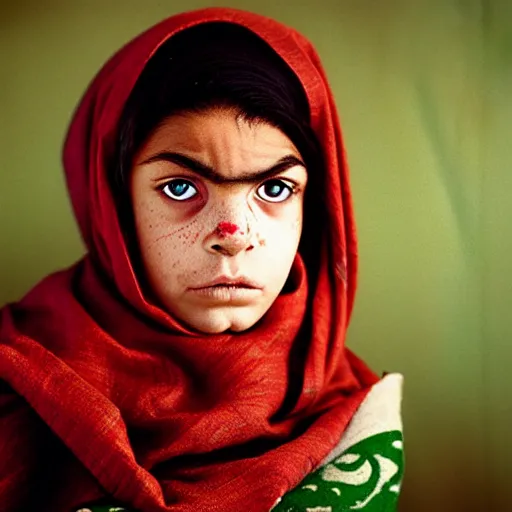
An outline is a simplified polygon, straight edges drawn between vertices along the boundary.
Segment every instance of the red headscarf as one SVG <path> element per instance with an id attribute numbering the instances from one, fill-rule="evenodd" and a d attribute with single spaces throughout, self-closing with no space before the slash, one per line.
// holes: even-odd
<path id="1" fill-rule="evenodd" d="M 0 511 L 31 509 L 65 512 L 104 495 L 143 512 L 227 510 L 264 511 L 314 469 L 338 442 L 351 417 L 376 378 L 343 344 L 356 290 L 357 251 L 352 206 L 342 138 L 333 99 L 318 57 L 310 43 L 297 32 L 265 17 L 232 9 L 212 8 L 173 16 L 145 32 L 120 50 L 102 69 L 85 94 L 75 114 L 64 148 L 64 164 L 73 207 L 89 254 L 74 267 L 46 278 L 18 303 L 3 307 L 0 318 L 0 377 L 5 382 L 0 393 Z M 323 232 L 318 280 L 308 287 L 304 265 L 298 255 L 292 268 L 296 289 L 279 297 L 257 326 L 241 334 L 204 335 L 191 332 L 163 311 L 148 302 L 141 291 L 124 243 L 106 175 L 106 162 L 114 148 L 118 120 L 131 90 L 149 58 L 164 41 L 182 29 L 207 21 L 233 22 L 246 27 L 268 42 L 296 73 L 309 97 L 312 126 L 324 150 L 327 178 L 324 189 L 330 224 L 318 226 Z M 290 372 L 290 353 L 300 345 L 303 361 Z M 290 407 L 282 407 L 293 386 L 298 387 Z"/>

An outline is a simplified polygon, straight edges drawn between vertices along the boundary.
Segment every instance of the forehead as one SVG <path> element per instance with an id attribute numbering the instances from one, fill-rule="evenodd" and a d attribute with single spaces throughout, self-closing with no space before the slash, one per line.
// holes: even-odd
<path id="1" fill-rule="evenodd" d="M 174 115 L 164 120 L 150 136 L 139 152 L 136 159 L 141 160 L 159 152 L 166 151 L 182 153 L 214 168 L 227 177 L 234 177 L 240 173 L 244 174 L 274 165 L 281 158 L 291 155 L 301 158 L 298 150 L 288 137 L 277 128 L 266 122 L 257 120 L 249 121 L 234 110 L 216 109 L 198 113 L 193 112 Z"/>

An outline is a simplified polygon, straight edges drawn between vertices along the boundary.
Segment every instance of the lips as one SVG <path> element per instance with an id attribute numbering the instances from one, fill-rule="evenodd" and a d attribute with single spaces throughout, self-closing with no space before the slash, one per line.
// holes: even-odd
<path id="1" fill-rule="evenodd" d="M 198 289 L 213 288 L 220 288 L 224 287 L 245 289 L 262 289 L 262 286 L 256 282 L 244 276 L 238 277 L 221 276 L 213 280 L 200 286 L 194 287 L 192 288 L 198 290 Z"/>
<path id="2" fill-rule="evenodd" d="M 242 306 L 248 306 L 260 299 L 263 293 L 263 287 L 254 281 L 246 277 L 239 277 L 235 278 L 226 276 L 222 276 L 199 287 L 190 288 L 189 292 L 202 301 L 206 301 L 207 304 L 219 305 Z"/>

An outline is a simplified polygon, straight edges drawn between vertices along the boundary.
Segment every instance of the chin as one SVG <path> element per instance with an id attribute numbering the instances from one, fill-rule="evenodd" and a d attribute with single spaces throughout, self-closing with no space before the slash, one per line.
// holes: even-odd
<path id="1" fill-rule="evenodd" d="M 183 319 L 189 326 L 198 331 L 207 334 L 220 334 L 226 332 L 242 332 L 247 330 L 254 326 L 263 316 L 266 312 L 244 311 L 236 310 L 234 311 L 204 311 L 192 318 Z"/>

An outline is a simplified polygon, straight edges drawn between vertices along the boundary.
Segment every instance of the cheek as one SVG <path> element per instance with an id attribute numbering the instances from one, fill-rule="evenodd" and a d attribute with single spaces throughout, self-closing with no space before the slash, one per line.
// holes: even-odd
<path id="1" fill-rule="evenodd" d="M 148 227 L 147 231 L 144 237 L 144 250 L 153 254 L 164 260 L 173 262 L 172 268 L 180 268 L 175 263 L 179 261 L 186 261 L 196 250 L 198 241 L 200 237 L 200 232 L 196 226 L 196 221 L 182 227 L 170 226 L 167 224 L 156 224 L 155 229 Z"/>
<path id="2" fill-rule="evenodd" d="M 147 270 L 152 273 L 158 272 L 162 275 L 176 274 L 182 269 L 187 266 L 187 262 L 195 251 L 201 230 L 196 219 L 184 224 L 179 222 L 166 212 L 160 212 L 149 207 L 136 214 L 136 223 L 139 245 Z"/>
<path id="3" fill-rule="evenodd" d="M 195 208 L 178 203 L 172 205 L 158 197 L 152 196 L 152 197 L 138 202 L 134 202 L 134 210 L 137 233 L 140 242 L 144 247 L 151 246 L 158 244 L 163 241 L 168 249 L 174 248 L 177 250 L 184 245 L 188 245 L 192 239 L 197 237 L 198 230 L 196 225 L 198 221 L 193 218 Z"/>
<path id="4" fill-rule="evenodd" d="M 151 190 L 140 187 L 137 189 L 133 188 L 132 201 L 137 239 L 144 269 L 152 287 L 157 294 L 167 294 L 194 272 L 193 266 L 197 259 L 198 253 L 197 248 L 201 233 L 201 223 L 194 217 L 197 209 L 196 205 L 171 204 L 160 197 Z"/>
<path id="5" fill-rule="evenodd" d="M 303 221 L 302 212 L 302 205 L 300 204 L 292 204 L 271 216 L 266 217 L 270 220 L 268 227 L 270 238 L 274 239 L 277 244 L 281 245 L 285 244 L 289 246 L 294 244 L 295 240 L 299 240 L 302 230 L 302 225 Z"/>
<path id="6" fill-rule="evenodd" d="M 158 293 L 164 296 L 171 294 L 185 286 L 197 273 L 196 267 L 201 258 L 196 243 L 199 238 L 199 231 L 185 227 L 169 230 L 155 229 L 153 234 L 149 235 L 146 242 L 142 249 L 144 265 L 153 287 Z"/>
<path id="7" fill-rule="evenodd" d="M 303 220 L 301 211 L 294 216 L 289 223 L 289 227 L 296 235 L 300 236 L 302 229 Z"/>

